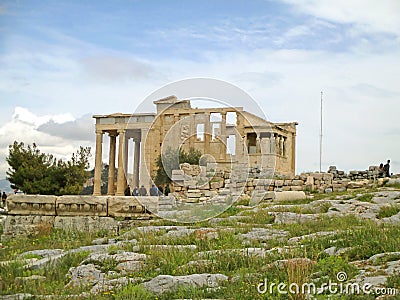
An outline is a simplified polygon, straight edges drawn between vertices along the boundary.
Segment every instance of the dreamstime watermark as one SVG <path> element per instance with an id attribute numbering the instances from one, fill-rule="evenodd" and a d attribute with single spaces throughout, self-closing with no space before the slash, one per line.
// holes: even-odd
<path id="1" fill-rule="evenodd" d="M 320 285 L 310 282 L 301 284 L 293 283 L 288 284 L 283 282 L 269 282 L 265 277 L 264 281 L 257 285 L 257 289 L 258 293 L 263 294 L 269 293 L 270 294 L 304 294 L 315 295 L 322 294 L 353 295 L 398 295 L 398 290 L 394 288 L 384 287 L 375 287 L 368 283 L 363 283 L 363 284 L 352 282 L 346 282 L 348 277 L 346 273 L 341 271 L 336 274 L 337 283 L 331 280 Z"/>

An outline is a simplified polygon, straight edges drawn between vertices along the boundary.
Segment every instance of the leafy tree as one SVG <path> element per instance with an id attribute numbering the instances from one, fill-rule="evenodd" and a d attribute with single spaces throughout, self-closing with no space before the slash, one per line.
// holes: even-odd
<path id="1" fill-rule="evenodd" d="M 88 147 L 85 148 L 81 147 L 77 152 L 73 154 L 70 161 L 57 160 L 52 154 L 41 153 L 36 144 L 25 146 L 24 143 L 15 141 L 9 148 L 9 154 L 6 159 L 9 165 L 7 173 L 7 178 L 11 183 L 11 187 L 15 189 L 19 189 L 29 194 L 42 194 L 47 195 L 52 194 L 56 195 L 71 194 L 79 194 L 82 189 L 83 184 L 89 176 L 89 172 L 86 171 L 89 166 L 90 148 Z"/>
<path id="2" fill-rule="evenodd" d="M 179 165 L 183 163 L 188 163 L 194 165 L 198 165 L 200 158 L 202 154 L 201 151 L 190 148 L 188 153 L 181 149 L 173 149 L 169 147 L 163 154 L 158 156 L 156 163 L 157 168 L 156 173 L 154 177 L 154 181 L 156 185 L 160 185 L 170 183 L 172 175 L 172 170 L 176 170 L 180 168 Z"/>
<path id="3" fill-rule="evenodd" d="M 107 164 L 103 164 L 102 168 L 101 181 L 101 193 L 102 195 L 106 195 L 108 191 L 108 179 L 109 165 Z M 94 186 L 93 185 L 89 185 L 89 186 L 83 188 L 82 192 L 81 190 L 81 195 L 92 195 L 94 190 Z M 115 174 L 114 181 L 118 180 L 117 179 L 118 173 L 118 168 L 115 168 Z M 90 173 L 90 177 L 94 177 L 94 168 L 88 173 Z"/>

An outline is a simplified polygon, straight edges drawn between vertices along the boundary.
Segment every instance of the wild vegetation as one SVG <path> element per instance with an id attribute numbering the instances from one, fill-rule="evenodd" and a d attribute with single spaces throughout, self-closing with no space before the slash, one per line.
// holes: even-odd
<path id="1" fill-rule="evenodd" d="M 28 293 L 34 295 L 52 295 L 55 300 L 75 294 L 77 299 L 263 299 L 307 299 L 305 294 L 281 294 L 275 289 L 269 294 L 261 294 L 256 287 L 265 282 L 303 285 L 312 281 L 318 286 L 329 281 L 340 283 L 337 274 L 344 271 L 348 281 L 355 280 L 365 269 L 374 276 L 383 275 L 381 268 L 400 261 L 400 226 L 360 217 L 356 214 L 341 215 L 332 209 L 334 204 L 327 205 L 316 199 L 288 201 L 282 203 L 264 202 L 255 208 L 248 206 L 248 199 L 243 198 L 216 219 L 190 224 L 179 224 L 157 219 L 141 223 L 140 227 L 127 230 L 116 236 L 109 232 L 87 233 L 67 232 L 42 228 L 40 236 L 22 237 L 4 243 L 0 251 L 1 268 L 0 273 L 2 287 L 0 294 Z M 86 293 L 91 287 L 65 287 L 69 281 L 68 269 L 80 265 L 89 254 L 86 250 L 69 252 L 62 259 L 38 269 L 30 269 L 24 260 L 41 258 L 31 254 L 20 255 L 34 249 L 74 249 L 90 244 L 92 240 L 99 237 L 122 242 L 111 244 L 107 249 L 108 255 L 129 252 L 145 254 L 147 258 L 143 266 L 124 275 L 132 280 L 130 284 L 104 290 L 96 295 Z M 182 276 L 203 273 L 227 275 L 228 280 L 222 282 L 216 287 L 181 287 L 158 295 L 150 292 L 141 284 L 160 275 Z M 376 190 L 363 190 L 356 193 L 332 193 L 326 200 L 340 204 L 348 198 L 355 199 L 368 205 L 372 203 Z M 118 261 L 110 258 L 97 263 L 99 270 L 113 278 L 118 278 Z M 313 219 L 296 222 L 276 222 L 274 213 L 312 214 Z M 331 295 L 329 291 L 323 291 L 316 299 L 375 299 L 377 295 Z M 378 216 L 380 220 L 398 213 L 398 205 L 384 205 Z M 386 286 L 400 290 L 399 269 L 387 277 Z M 245 239 L 250 233 L 265 232 L 283 234 L 279 236 Z M 42 281 L 24 281 L 19 278 L 33 275 L 44 276 Z M 400 299 L 397 295 L 384 299 Z M 163 249 L 154 245 L 167 245 Z M 85 265 L 96 261 L 84 261 Z M 331 254 L 329 249 L 337 249 Z M 300 210 L 301 205 L 308 206 Z"/>
<path id="2" fill-rule="evenodd" d="M 157 167 L 156 174 L 154 174 L 153 179 L 156 185 L 159 186 L 170 183 L 172 176 L 172 170 L 179 170 L 179 164 L 186 163 L 193 165 L 199 165 L 200 158 L 202 154 L 202 152 L 191 147 L 188 152 L 182 149 L 173 149 L 169 147 L 168 149 L 157 157 L 156 164 Z"/>

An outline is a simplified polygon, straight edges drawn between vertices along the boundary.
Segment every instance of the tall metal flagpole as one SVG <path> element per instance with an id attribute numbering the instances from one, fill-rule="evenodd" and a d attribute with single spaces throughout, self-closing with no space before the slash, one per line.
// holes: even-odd
<path id="1" fill-rule="evenodd" d="M 322 139 L 323 121 L 323 116 L 322 112 L 323 105 L 322 107 L 323 102 L 322 95 L 323 97 L 323 92 L 321 91 L 320 108 L 320 155 L 319 168 L 320 174 L 322 171 Z"/>

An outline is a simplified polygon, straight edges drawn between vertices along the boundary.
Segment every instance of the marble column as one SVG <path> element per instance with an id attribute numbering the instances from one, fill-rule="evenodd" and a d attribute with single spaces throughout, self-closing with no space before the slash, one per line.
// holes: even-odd
<path id="1" fill-rule="evenodd" d="M 227 141 L 226 130 L 226 117 L 227 113 L 226 112 L 222 112 L 221 115 L 222 118 L 220 132 L 221 136 L 220 136 L 222 143 L 221 157 L 222 159 L 226 159 L 227 145 L 226 146 Z"/>
<path id="2" fill-rule="evenodd" d="M 93 195 L 97 196 L 101 195 L 101 186 L 102 180 L 101 182 L 102 166 L 102 150 L 103 132 L 101 131 L 96 131 L 96 145 L 95 164 L 94 185 L 94 190 Z"/>
<path id="3" fill-rule="evenodd" d="M 275 137 L 273 133 L 271 133 L 270 140 L 270 153 L 273 154 L 277 154 L 275 153 L 276 149 L 276 146 Z"/>
<path id="4" fill-rule="evenodd" d="M 148 148 L 147 150 L 146 140 L 149 129 L 147 128 L 142 128 L 141 131 L 140 155 L 140 184 L 145 186 L 148 191 L 149 189 L 151 180 L 150 173 L 150 166 L 146 163 L 149 162 L 150 157 L 147 158 L 146 156 L 150 155 L 149 150 Z"/>
<path id="5" fill-rule="evenodd" d="M 124 164 L 125 134 L 125 130 L 118 130 L 119 139 L 118 160 L 118 169 L 117 186 L 117 190 L 116 195 L 121 196 L 123 196 L 126 183 L 126 179 L 125 175 Z"/>
<path id="6" fill-rule="evenodd" d="M 270 149 L 271 151 L 270 146 L 270 137 L 267 137 L 263 139 L 265 142 L 265 146 L 264 151 L 266 151 L 262 153 L 266 154 L 270 154 L 271 153 Z"/>
<path id="7" fill-rule="evenodd" d="M 281 135 L 279 140 L 280 146 L 280 153 L 279 153 L 282 157 L 284 154 L 284 147 L 283 149 L 284 143 L 284 137 L 282 136 Z"/>
<path id="8" fill-rule="evenodd" d="M 129 150 L 129 143 L 130 139 L 127 136 L 127 134 L 125 134 L 124 149 L 124 171 L 126 175 L 126 181 L 124 189 L 125 189 L 128 183 L 129 179 L 128 174 L 129 174 L 128 170 Z"/>
<path id="9" fill-rule="evenodd" d="M 189 124 L 189 135 L 188 139 L 189 144 L 189 148 L 194 148 L 194 140 L 197 138 L 195 132 L 196 134 L 197 129 L 196 122 L 196 114 L 192 113 L 189 116 L 190 123 Z"/>
<path id="10" fill-rule="evenodd" d="M 260 133 L 256 133 L 256 153 L 261 153 L 261 140 Z"/>
<path id="11" fill-rule="evenodd" d="M 110 195 L 114 195 L 115 193 L 114 187 L 115 175 L 115 167 L 116 147 L 116 134 L 114 133 L 109 133 L 110 142 L 109 153 L 109 161 L 108 182 L 108 189 L 107 194 Z"/>
<path id="12" fill-rule="evenodd" d="M 135 145 L 134 152 L 134 165 L 133 169 L 134 175 L 133 183 L 133 187 L 139 187 L 139 172 L 140 154 L 140 147 L 141 147 L 139 138 L 134 140 Z"/>
<path id="13" fill-rule="evenodd" d="M 210 114 L 211 113 L 207 112 L 203 115 L 205 115 L 204 134 L 204 153 L 209 154 L 211 153 L 210 148 L 211 150 L 211 144 L 212 130 L 210 120 Z"/>

